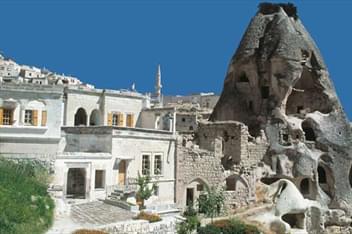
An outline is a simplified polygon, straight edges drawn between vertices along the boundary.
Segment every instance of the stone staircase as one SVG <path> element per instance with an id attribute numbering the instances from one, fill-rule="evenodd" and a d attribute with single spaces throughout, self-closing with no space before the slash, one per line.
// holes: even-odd
<path id="1" fill-rule="evenodd" d="M 109 192 L 105 200 L 102 201 L 107 204 L 112 205 L 131 211 L 138 211 L 138 206 L 128 203 L 127 200 L 128 197 L 135 193 L 136 190 L 137 189 L 131 186 L 115 186 L 110 194 Z"/>

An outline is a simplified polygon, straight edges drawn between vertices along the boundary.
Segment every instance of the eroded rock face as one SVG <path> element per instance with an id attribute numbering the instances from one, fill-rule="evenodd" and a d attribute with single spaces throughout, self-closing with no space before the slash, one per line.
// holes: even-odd
<path id="1" fill-rule="evenodd" d="M 296 8 L 289 4 L 274 4 L 264 3 L 259 5 L 259 11 L 251 21 L 234 56 L 230 63 L 221 96 L 210 118 L 213 122 L 230 120 L 242 122 L 248 126 L 248 131 L 253 137 L 257 137 L 264 130 L 269 146 L 264 162 L 271 167 L 270 177 L 288 179 L 294 183 L 306 199 L 318 201 L 323 209 L 341 209 L 348 215 L 352 215 L 352 135 L 350 125 L 337 96 L 326 66 L 317 46 L 297 16 Z"/>

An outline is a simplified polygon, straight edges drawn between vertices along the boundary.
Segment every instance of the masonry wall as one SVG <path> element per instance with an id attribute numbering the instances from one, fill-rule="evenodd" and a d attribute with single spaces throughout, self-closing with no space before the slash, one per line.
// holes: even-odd
<path id="1" fill-rule="evenodd" d="M 224 185 L 224 179 L 223 168 L 221 164 L 221 159 L 216 153 L 204 150 L 197 150 L 189 148 L 182 146 L 182 139 L 179 139 L 179 143 L 177 149 L 177 154 L 176 195 L 177 206 L 180 208 L 185 208 L 186 204 L 186 190 L 188 186 L 193 186 L 192 183 L 194 182 L 211 187 L 213 186 L 216 187 Z"/>

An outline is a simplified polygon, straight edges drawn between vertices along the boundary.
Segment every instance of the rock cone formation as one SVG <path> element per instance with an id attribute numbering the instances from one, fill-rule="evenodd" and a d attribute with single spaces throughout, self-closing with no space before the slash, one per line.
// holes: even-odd
<path id="1" fill-rule="evenodd" d="M 281 4 L 261 3 L 257 13 L 250 23 L 235 54 L 230 63 L 224 84 L 223 92 L 210 118 L 214 122 L 234 120 L 247 124 L 250 135 L 256 137 L 264 132 L 269 146 L 263 162 L 271 169 L 265 176 L 271 179 L 287 179 L 293 182 L 306 199 L 317 201 L 320 205 L 318 214 L 322 231 L 326 225 L 343 225 L 341 219 L 331 219 L 329 215 L 333 211 L 345 213 L 347 217 L 352 215 L 352 135 L 350 125 L 336 94 L 327 69 L 320 52 L 315 43 L 297 16 L 296 7 L 291 4 Z"/>

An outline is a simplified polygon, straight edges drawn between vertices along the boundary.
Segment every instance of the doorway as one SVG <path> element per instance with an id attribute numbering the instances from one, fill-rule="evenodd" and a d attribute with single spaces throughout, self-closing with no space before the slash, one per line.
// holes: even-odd
<path id="1" fill-rule="evenodd" d="M 118 184 L 121 185 L 125 185 L 126 177 L 126 162 L 125 160 L 121 160 L 119 164 L 118 180 Z"/>
<path id="2" fill-rule="evenodd" d="M 67 197 L 70 198 L 74 198 L 85 199 L 86 189 L 86 172 L 84 168 L 71 168 L 68 170 L 67 181 Z"/>
<path id="3" fill-rule="evenodd" d="M 194 202 L 194 188 L 187 188 L 186 193 L 186 205 L 189 206 L 193 206 Z"/>

